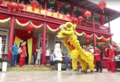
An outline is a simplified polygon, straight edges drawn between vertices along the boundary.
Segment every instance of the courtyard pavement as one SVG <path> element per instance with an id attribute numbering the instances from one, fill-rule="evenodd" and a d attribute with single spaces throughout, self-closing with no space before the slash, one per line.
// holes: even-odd
<path id="1" fill-rule="evenodd" d="M 95 73 L 91 74 L 89 73 L 85 74 L 81 73 L 73 74 L 73 71 L 64 71 L 60 72 L 54 71 L 35 71 L 21 72 L 23 71 L 19 72 L 8 72 L 4 73 L 0 72 L 0 82 L 120 82 L 120 72 L 113 73 L 109 72 L 106 71 L 108 70 L 104 70 L 103 73 Z"/>

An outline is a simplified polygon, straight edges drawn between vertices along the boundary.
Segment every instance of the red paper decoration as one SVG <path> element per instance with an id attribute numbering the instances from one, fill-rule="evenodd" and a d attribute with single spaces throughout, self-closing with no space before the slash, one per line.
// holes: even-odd
<path id="1" fill-rule="evenodd" d="M 99 18 L 100 23 L 101 22 L 105 21 L 105 17 L 103 16 Z"/>
<path id="2" fill-rule="evenodd" d="M 7 7 L 9 8 L 9 12 L 13 7 L 13 6 L 11 2 L 10 1 L 7 5 Z"/>
<path id="3" fill-rule="evenodd" d="M 0 0 L 0 6 L 3 2 L 3 0 Z"/>
<path id="4" fill-rule="evenodd" d="M 104 1 L 100 1 L 98 4 L 98 6 L 101 10 L 102 8 L 102 10 L 104 14 L 104 9 L 106 6 L 106 2 Z"/>
<path id="5" fill-rule="evenodd" d="M 21 4 L 17 4 L 17 9 L 19 10 L 23 10 L 24 8 L 25 7 Z"/>
<path id="6" fill-rule="evenodd" d="M 91 17 L 91 12 L 90 11 L 86 11 L 85 14 L 85 18 L 86 16 L 88 21 L 89 17 Z"/>
<path id="7" fill-rule="evenodd" d="M 31 6 L 34 8 L 38 8 L 39 6 L 39 5 L 38 1 L 35 0 L 31 2 Z"/>
<path id="8" fill-rule="evenodd" d="M 79 15 L 78 20 L 80 23 L 81 26 L 81 22 L 84 20 L 82 16 L 80 16 Z"/>
<path id="9" fill-rule="evenodd" d="M 33 32 L 34 28 L 31 24 L 30 24 L 26 26 L 26 31 L 27 29 L 28 33 L 31 33 L 32 30 Z"/>
<path id="10" fill-rule="evenodd" d="M 72 17 L 74 18 L 72 18 L 72 23 L 75 24 L 79 23 L 78 22 L 77 18 Z"/>
<path id="11" fill-rule="evenodd" d="M 90 40 L 91 39 L 91 35 L 88 35 L 88 33 L 85 37 L 86 40 Z"/>
<path id="12" fill-rule="evenodd" d="M 106 43 L 108 40 L 104 38 L 103 38 L 100 40 L 96 42 L 102 43 Z"/>
<path id="13" fill-rule="evenodd" d="M 17 4 L 13 4 L 15 5 L 12 5 L 12 10 L 13 8 L 15 12 L 17 8 Z"/>
<path id="14" fill-rule="evenodd" d="M 85 11 L 79 11 L 79 12 L 80 15 L 84 15 L 85 13 Z"/>
<path id="15" fill-rule="evenodd" d="M 57 3 L 56 6 L 58 9 L 62 8 L 62 4 L 61 3 Z"/>

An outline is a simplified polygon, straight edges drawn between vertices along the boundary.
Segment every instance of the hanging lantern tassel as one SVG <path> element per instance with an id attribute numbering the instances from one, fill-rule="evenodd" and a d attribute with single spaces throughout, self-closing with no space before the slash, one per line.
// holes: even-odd
<path id="1" fill-rule="evenodd" d="M 102 7 L 102 11 L 104 14 L 104 9 Z"/>
<path id="2" fill-rule="evenodd" d="M 89 17 L 87 17 L 87 22 L 89 19 Z"/>
<path id="3" fill-rule="evenodd" d="M 31 2 L 31 0 L 28 1 Z"/>
<path id="4" fill-rule="evenodd" d="M 80 20 L 80 24 L 81 26 L 81 22 Z"/>
<path id="5" fill-rule="evenodd" d="M 29 35 L 31 32 L 32 31 L 28 31 Z"/>

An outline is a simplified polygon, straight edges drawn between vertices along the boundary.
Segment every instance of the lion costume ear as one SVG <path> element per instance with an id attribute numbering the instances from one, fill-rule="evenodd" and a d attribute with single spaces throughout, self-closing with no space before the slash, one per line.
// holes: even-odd
<path id="1" fill-rule="evenodd" d="M 75 31 L 76 27 L 76 24 L 73 24 L 73 28 Z"/>

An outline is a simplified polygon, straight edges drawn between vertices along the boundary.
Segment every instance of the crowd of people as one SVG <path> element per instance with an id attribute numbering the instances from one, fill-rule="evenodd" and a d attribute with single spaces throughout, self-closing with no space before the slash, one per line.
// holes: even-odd
<path id="1" fill-rule="evenodd" d="M 12 56 L 11 65 L 13 67 L 15 67 L 15 65 L 17 58 L 17 54 L 20 54 L 19 65 L 21 67 L 23 67 L 25 63 L 25 57 L 27 56 L 26 52 L 26 48 L 25 44 L 26 46 L 26 41 L 24 41 L 20 44 L 20 48 L 18 50 L 17 43 L 11 47 L 11 52 Z M 115 57 L 117 54 L 117 50 L 114 48 L 108 45 L 104 52 L 105 56 L 108 57 L 107 66 L 107 70 L 113 72 L 113 73 L 116 72 L 116 68 Z M 101 52 L 99 48 L 97 47 L 95 47 L 95 51 L 94 53 L 90 51 L 92 50 L 89 49 L 89 46 L 86 51 L 85 49 L 85 52 L 89 52 L 93 54 L 94 56 L 96 68 L 96 71 L 94 72 L 100 72 L 101 74 L 102 70 L 101 56 Z M 36 68 L 37 64 L 40 68 L 41 58 L 42 49 L 39 45 L 36 50 L 35 50 L 33 54 L 34 54 L 32 58 L 32 64 L 33 62 Z M 69 70 L 72 68 L 72 59 L 70 53 L 68 54 L 63 55 L 63 60 L 65 65 L 68 71 Z M 51 50 L 50 55 L 50 60 L 51 70 L 55 70 L 55 61 L 56 55 L 55 55 L 53 50 Z M 84 71 L 86 73 L 87 71 L 88 70 Z"/>

